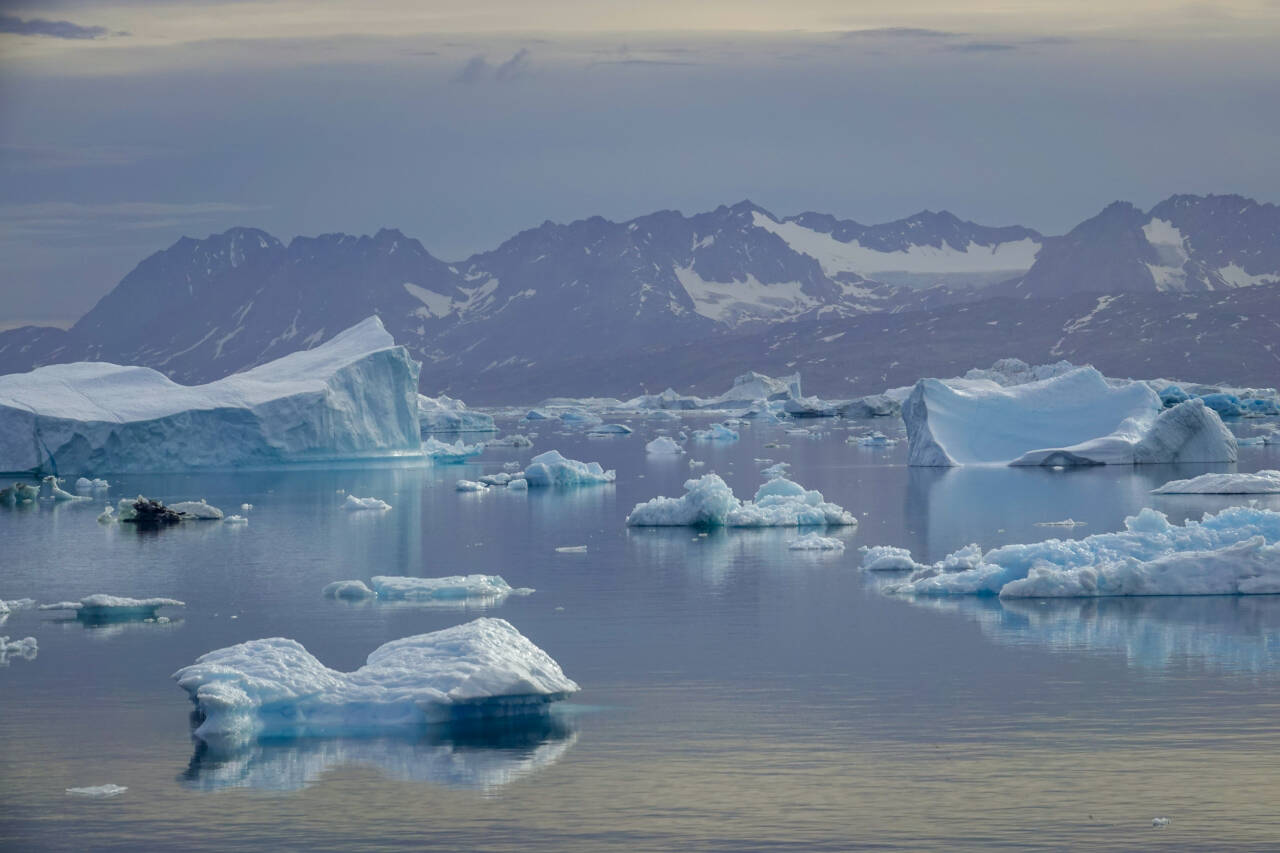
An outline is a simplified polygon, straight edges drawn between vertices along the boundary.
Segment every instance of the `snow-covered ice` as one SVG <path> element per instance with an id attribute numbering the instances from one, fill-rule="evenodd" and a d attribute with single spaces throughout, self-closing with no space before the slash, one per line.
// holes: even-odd
<path id="1" fill-rule="evenodd" d="M 551 450 L 533 457 L 523 473 L 522 477 L 530 487 L 563 486 L 572 486 L 611 483 L 616 480 L 616 472 L 612 470 L 604 470 L 598 462 L 585 463 L 580 461 L 568 459 L 555 450 Z"/>
<path id="2" fill-rule="evenodd" d="M 128 787 L 115 784 L 106 784 L 95 786 L 66 788 L 65 792 L 69 795 L 96 798 L 109 798 L 118 796 L 128 791 Z"/>
<path id="3" fill-rule="evenodd" d="M 743 501 L 737 498 L 725 482 L 717 474 L 706 474 L 699 478 L 686 481 L 684 485 L 686 493 L 679 498 L 661 497 L 636 505 L 625 521 L 629 526 L 764 527 L 786 527 L 816 525 L 853 525 L 857 523 L 855 518 L 841 507 L 825 501 L 821 493 L 815 490 L 807 490 L 786 478 L 775 478 L 760 486 L 752 501 Z"/>
<path id="4" fill-rule="evenodd" d="M 94 362 L 48 365 L 27 373 L 0 376 L 0 470 L 167 471 L 271 465 L 282 463 L 421 456 L 417 403 L 418 364 L 392 338 L 376 317 L 371 317 L 320 345 L 201 386 L 181 386 L 153 369 Z"/>
<path id="5" fill-rule="evenodd" d="M 791 541 L 788 545 L 789 550 L 820 551 L 844 551 L 845 543 L 837 538 L 829 537 L 823 537 L 816 533 L 809 533 Z"/>
<path id="6" fill-rule="evenodd" d="M 863 556 L 862 569 L 869 571 L 909 571 L 921 567 L 913 559 L 908 549 L 892 546 L 860 546 L 859 551 Z"/>
<path id="7" fill-rule="evenodd" d="M 1235 462 L 1237 442 L 1216 413 L 1194 398 L 1164 411 L 1158 396 L 1143 382 L 1109 382 L 1092 367 L 1082 367 L 1042 380 L 1006 387 L 989 380 L 950 380 L 924 379 L 917 382 L 903 408 L 910 448 L 910 466 L 949 466 L 973 464 L 1043 465 L 1047 466 L 1181 462 Z"/>
<path id="8" fill-rule="evenodd" d="M 1280 593 L 1280 513 L 1248 507 L 1233 507 L 1178 526 L 1170 524 L 1166 515 L 1148 507 L 1126 519 L 1124 531 L 1097 534 L 1074 540 L 1051 539 L 1040 543 L 1007 545 L 985 552 L 973 543 L 930 566 L 913 564 L 913 574 L 902 583 L 886 585 L 885 591 L 912 595 L 997 594 L 1003 597 L 1077 597 L 1166 595 L 1239 595 Z"/>
<path id="9" fill-rule="evenodd" d="M 185 603 L 176 599 L 159 597 L 145 598 L 135 598 L 101 594 L 95 594 L 84 597 L 78 602 L 68 601 L 38 606 L 41 611 L 71 610 L 75 612 L 77 618 L 86 621 L 102 622 L 115 620 L 122 621 L 132 621 L 157 618 L 157 611 L 163 607 L 186 607 Z"/>
<path id="10" fill-rule="evenodd" d="M 485 447 L 484 441 L 469 445 L 459 439 L 452 443 L 443 442 L 433 437 L 428 437 L 422 444 L 423 452 L 437 464 L 460 464 L 482 453 Z"/>
<path id="11" fill-rule="evenodd" d="M 421 432 L 425 434 L 433 432 L 491 432 L 495 430 L 494 419 L 491 415 L 470 410 L 462 401 L 451 398 L 443 394 L 436 398 L 418 394 L 417 399 L 417 410 Z"/>
<path id="12" fill-rule="evenodd" d="M 349 511 L 378 510 L 388 510 L 392 508 L 390 504 L 378 498 L 374 497 L 361 498 L 354 495 L 348 494 L 345 499 L 343 509 Z"/>
<path id="13" fill-rule="evenodd" d="M 1152 494 L 1259 494 L 1280 493 L 1280 470 L 1265 470 L 1250 474 L 1230 473 L 1207 473 L 1190 479 L 1172 480 L 1152 491 Z"/>
<path id="14" fill-rule="evenodd" d="M 331 736 L 410 728 L 453 720 L 499 717 L 546 711 L 548 704 L 578 692 L 579 686 L 564 675 L 558 663 L 503 619 L 481 618 L 462 625 L 388 642 L 371 652 L 365 665 L 348 674 L 327 668 L 296 641 L 279 638 L 255 640 L 210 652 L 173 674 L 179 685 L 189 693 L 202 719 L 194 733 L 203 740 L 247 741 L 257 736 Z"/>
<path id="15" fill-rule="evenodd" d="M 650 454 L 665 455 L 672 455 L 684 453 L 684 449 L 673 439 L 668 436 L 658 436 L 645 445 L 646 453 Z"/>

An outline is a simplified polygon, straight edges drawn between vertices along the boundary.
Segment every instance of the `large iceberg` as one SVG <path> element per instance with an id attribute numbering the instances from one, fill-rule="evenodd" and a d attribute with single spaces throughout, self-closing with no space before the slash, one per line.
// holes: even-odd
<path id="1" fill-rule="evenodd" d="M 491 432 L 496 430 L 493 416 L 471 410 L 460 400 L 456 400 L 443 394 L 435 398 L 419 394 L 417 398 L 417 409 L 420 427 L 423 435 L 433 432 Z"/>
<path id="2" fill-rule="evenodd" d="M 370 653 L 365 665 L 348 674 L 327 668 L 295 640 L 275 638 L 250 641 L 207 653 L 173 675 L 190 696 L 201 719 L 194 733 L 199 739 L 226 742 L 246 741 L 258 736 L 296 737 L 365 734 L 387 730 L 418 728 L 427 724 L 545 712 L 548 704 L 578 692 L 579 686 L 564 675 L 558 663 L 503 619 L 481 618 L 459 626 L 388 642 Z"/>
<path id="3" fill-rule="evenodd" d="M 823 495 L 784 478 L 775 478 L 763 484 L 756 492 L 753 501 L 743 501 L 737 498 L 725 482 L 716 474 L 706 474 L 699 478 L 685 481 L 686 494 L 678 498 L 659 497 L 637 505 L 627 517 L 626 524 L 632 526 L 757 527 L 790 527 L 814 525 L 853 525 L 857 523 L 851 513 L 836 505 L 825 501 Z"/>
<path id="4" fill-rule="evenodd" d="M 566 458 L 557 451 L 551 450 L 533 457 L 521 476 L 531 487 L 589 485 L 611 483 L 616 480 L 616 472 L 612 470 L 604 470 L 598 462 L 587 463 Z"/>
<path id="5" fill-rule="evenodd" d="M 1172 480 L 1152 491 L 1152 494 L 1162 495 L 1171 494 L 1207 494 L 1216 495 L 1239 494 L 1263 494 L 1280 493 L 1280 470 L 1264 470 L 1252 474 L 1230 473 L 1209 473 L 1188 479 Z"/>
<path id="6" fill-rule="evenodd" d="M 982 464 L 1041 465 L 1048 466 L 1185 462 L 1233 462 L 1237 456 L 1236 440 L 1217 415 L 1196 398 L 1166 410 L 1148 385 L 1141 382 L 1110 382 L 1092 367 L 1081 367 L 1041 380 L 1006 387 L 988 379 L 941 380 L 928 378 L 917 382 L 902 409 L 909 441 L 909 464 L 915 466 L 948 466 Z"/>
<path id="7" fill-rule="evenodd" d="M 371 317 L 312 350 L 302 351 L 205 385 L 183 387 L 153 369 L 96 362 L 50 365 L 22 374 L 0 376 L 0 471 L 171 471 L 421 455 L 417 405 L 418 364 L 388 334 L 377 317 Z"/>
<path id="8" fill-rule="evenodd" d="M 886 584 L 885 591 L 911 595 L 998 594 L 1003 598 L 1174 595 L 1235 595 L 1280 593 L 1280 513 L 1248 507 L 1235 507 L 1180 526 L 1171 524 L 1166 515 L 1148 507 L 1125 520 L 1125 530 L 1072 540 L 1051 539 L 1040 543 L 1007 545 L 983 553 L 974 543 L 931 565 L 913 564 L 913 573 L 903 582 Z M 867 551 L 866 562 L 885 555 L 885 551 Z"/>

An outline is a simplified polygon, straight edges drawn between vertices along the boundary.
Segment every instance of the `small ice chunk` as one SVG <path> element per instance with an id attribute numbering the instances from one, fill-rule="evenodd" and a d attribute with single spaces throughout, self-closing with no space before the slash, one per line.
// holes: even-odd
<path id="1" fill-rule="evenodd" d="M 523 477 L 530 486 L 572 486 L 611 483 L 616 480 L 616 472 L 612 470 L 605 471 L 598 462 L 585 463 L 580 461 L 568 459 L 554 449 L 534 457 L 523 473 Z"/>
<path id="2" fill-rule="evenodd" d="M 379 600 L 414 601 L 462 600 L 467 599 L 500 599 L 510 595 L 528 595 L 535 591 L 529 588 L 513 588 L 499 575 L 472 574 L 463 576 L 452 576 L 437 578 L 422 578 L 403 576 L 374 576 L 371 581 L 373 591 Z"/>
<path id="3" fill-rule="evenodd" d="M 1152 819 L 1152 824 L 1153 828 L 1163 828 L 1169 826 L 1172 820 L 1168 817 L 1160 816 Z"/>
<path id="4" fill-rule="evenodd" d="M 790 550 L 821 551 L 841 551 L 845 550 L 845 544 L 841 540 L 831 537 L 823 537 L 816 533 L 809 533 L 790 542 L 788 546 Z"/>
<path id="5" fill-rule="evenodd" d="M 533 440 L 527 435 L 519 433 L 515 433 L 507 436 L 492 439 L 485 441 L 486 447 L 498 447 L 527 448 L 533 446 Z"/>
<path id="6" fill-rule="evenodd" d="M 101 491 L 105 491 L 109 489 L 109 483 L 104 479 L 92 479 L 84 477 L 79 477 L 76 482 L 75 487 L 76 492 L 83 495 Z"/>
<path id="7" fill-rule="evenodd" d="M 735 441 L 739 439 L 739 433 L 719 423 L 715 423 L 705 430 L 697 430 L 693 431 L 692 435 L 695 440 L 704 441 Z"/>
<path id="8" fill-rule="evenodd" d="M 527 491 L 529 487 L 528 481 L 524 477 L 519 477 L 508 481 L 507 485 L 508 491 Z"/>
<path id="9" fill-rule="evenodd" d="M 236 514 L 224 518 L 224 524 L 247 524 L 248 519 L 246 517 Z"/>
<path id="10" fill-rule="evenodd" d="M 784 462 L 778 462 L 762 469 L 761 473 L 765 478 L 770 479 L 785 477 L 791 464 Z"/>
<path id="11" fill-rule="evenodd" d="M 523 466 L 520 462 L 513 460 L 502 463 L 503 470 L 509 472 L 521 471 Z"/>
<path id="12" fill-rule="evenodd" d="M 199 520 L 222 520 L 224 516 L 221 510 L 209 504 L 202 498 L 198 501 L 187 501 L 179 502 L 169 505 L 169 508 L 181 515 L 186 519 Z"/>
<path id="13" fill-rule="evenodd" d="M 645 444 L 646 453 L 650 454 L 667 455 L 684 454 L 683 448 L 673 439 L 668 436 L 660 436 Z"/>
<path id="14" fill-rule="evenodd" d="M 252 503 L 246 503 L 241 504 L 240 508 L 242 512 L 247 512 L 251 511 L 255 508 Z"/>
<path id="15" fill-rule="evenodd" d="M 108 524 L 116 522 L 115 509 L 110 504 L 106 504 L 103 512 L 96 517 L 99 524 Z"/>
<path id="16" fill-rule="evenodd" d="M 129 787 L 113 784 L 104 784 L 104 785 L 84 787 L 65 788 L 66 794 L 70 795 L 97 798 L 109 798 L 119 796 L 127 791 Z"/>
<path id="17" fill-rule="evenodd" d="M 391 505 L 380 499 L 373 497 L 361 498 L 348 494 L 342 508 L 348 511 L 375 510 L 387 510 L 391 509 Z"/>
<path id="18" fill-rule="evenodd" d="M 705 466 L 705 461 L 701 460 L 689 459 L 689 468 L 697 468 Z"/>
<path id="19" fill-rule="evenodd" d="M 29 598 L 22 598 L 8 601 L 0 600 L 0 615 L 5 615 L 16 610 L 30 609 L 36 607 L 36 600 Z"/>
<path id="20" fill-rule="evenodd" d="M 558 553 L 587 553 L 589 547 L 585 545 L 578 545 L 576 546 L 557 546 L 554 550 Z"/>
<path id="21" fill-rule="evenodd" d="M 610 423 L 612 424 L 604 424 L 591 428 L 588 432 L 589 435 L 631 435 L 634 429 L 622 424 Z"/>
<path id="22" fill-rule="evenodd" d="M 376 592 L 360 580 L 341 580 L 330 583 L 323 588 L 322 593 L 324 597 L 347 600 L 361 600 L 376 597 Z"/>
<path id="23" fill-rule="evenodd" d="M 551 657 L 502 619 L 483 618 L 455 627 L 392 641 L 371 652 L 365 665 L 350 673 L 329 669 L 294 640 L 279 638 L 255 640 L 207 653 L 173 675 L 179 685 L 188 693 L 202 718 L 194 736 L 223 743 L 247 742 L 257 736 L 330 736 L 384 729 L 414 729 L 430 723 L 546 712 L 547 706 L 580 690 Z"/>
<path id="24" fill-rule="evenodd" d="M 479 478 L 479 482 L 488 486 L 507 486 L 514 477 L 509 473 L 505 472 L 499 472 L 497 473 L 484 475 Z"/>
<path id="25" fill-rule="evenodd" d="M 889 546 L 860 546 L 859 551 L 863 556 L 862 569 L 869 571 L 912 571 L 923 567 L 912 559 L 910 551 L 904 548 Z"/>
<path id="26" fill-rule="evenodd" d="M 38 644 L 36 638 L 29 636 L 19 640 L 12 640 L 7 636 L 0 636 L 0 666 L 7 666 L 11 658 L 18 658 L 29 661 L 34 660 L 38 653 Z"/>
<path id="27" fill-rule="evenodd" d="M 456 490 L 460 492 L 482 492 L 487 490 L 488 486 L 484 483 L 463 479 L 459 479 L 456 483 Z"/>

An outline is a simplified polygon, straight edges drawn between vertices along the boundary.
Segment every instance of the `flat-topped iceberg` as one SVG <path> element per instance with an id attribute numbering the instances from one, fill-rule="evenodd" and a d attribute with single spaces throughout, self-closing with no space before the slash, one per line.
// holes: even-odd
<path id="1" fill-rule="evenodd" d="M 997 594 L 1004 598 L 1172 595 L 1239 595 L 1280 593 L 1280 513 L 1248 507 L 1234 507 L 1181 526 L 1170 524 L 1166 515 L 1148 507 L 1125 520 L 1125 530 L 1072 540 L 1051 539 L 1040 543 L 1007 545 L 983 553 L 974 543 L 931 565 L 913 564 L 913 574 L 903 582 L 886 585 L 885 591 L 912 595 Z"/>
<path id="2" fill-rule="evenodd" d="M 179 685 L 188 692 L 202 720 L 193 733 L 203 740 L 246 741 L 257 736 L 288 737 L 366 734 L 387 730 L 419 728 L 427 724 L 545 712 L 549 704 L 579 691 L 578 685 L 565 676 L 557 662 L 503 619 L 481 618 L 459 626 L 388 642 L 370 653 L 365 665 L 348 674 L 327 668 L 296 641 L 279 638 L 255 640 L 210 652 L 173 674 Z"/>
<path id="3" fill-rule="evenodd" d="M 101 594 L 95 594 L 84 597 L 78 602 L 67 601 L 39 606 L 40 611 L 67 610 L 74 611 L 77 618 L 84 621 L 96 622 L 119 621 L 137 621 L 157 618 L 157 611 L 163 607 L 185 607 L 185 603 L 176 599 L 159 597 L 145 598 L 135 598 Z"/>
<path id="4" fill-rule="evenodd" d="M 530 487 L 565 486 L 589 485 L 611 483 L 616 480 L 616 472 L 612 470 L 604 470 L 598 462 L 585 463 L 580 461 L 568 459 L 555 450 L 551 450 L 533 457 L 521 476 Z"/>
<path id="5" fill-rule="evenodd" d="M 359 600 L 375 598 L 382 601 L 455 604 L 460 606 L 497 603 L 511 595 L 529 595 L 535 591 L 530 588 L 513 588 L 499 575 L 473 575 L 433 578 L 422 578 L 403 576 L 373 576 L 370 586 L 359 580 L 336 581 L 326 586 L 322 591 L 325 597 L 348 600 Z"/>
<path id="6" fill-rule="evenodd" d="M 717 474 L 706 474 L 699 478 L 685 481 L 686 494 L 678 498 L 659 497 L 637 505 L 627 517 L 626 524 L 632 526 L 757 527 L 789 527 L 815 525 L 853 525 L 857 523 L 853 516 L 842 508 L 825 500 L 820 492 L 807 489 L 785 478 L 775 478 L 763 484 L 757 491 L 752 501 L 743 501 L 737 498 L 725 482 Z"/>
<path id="7" fill-rule="evenodd" d="M 22 374 L 0 376 L 0 471 L 74 470 L 100 472 L 171 471 L 421 455 L 417 407 L 418 366 L 373 316 L 321 345 L 201 386 L 181 386 L 155 370 L 96 362 L 50 365 Z"/>
<path id="8" fill-rule="evenodd" d="M 470 410 L 461 400 L 456 400 L 443 394 L 435 398 L 419 394 L 417 398 L 417 407 L 420 429 L 423 435 L 435 432 L 491 432 L 496 430 L 493 415 Z"/>
<path id="9" fill-rule="evenodd" d="M 1110 382 L 1092 367 L 1081 367 L 1047 379 L 1006 387 L 986 379 L 952 380 L 923 379 L 917 382 L 902 409 L 909 441 L 909 464 L 915 466 L 948 466 L 982 464 L 1035 465 L 1051 466 L 1185 462 L 1233 462 L 1238 454 L 1235 439 L 1216 414 L 1196 398 L 1165 410 L 1154 392 L 1143 382 Z"/>
<path id="10" fill-rule="evenodd" d="M 1188 479 L 1172 480 L 1153 490 L 1152 494 L 1164 495 L 1173 494 L 1208 494 L 1213 495 L 1236 494 L 1263 494 L 1280 493 L 1280 470 L 1264 470 L 1252 474 L 1230 473 L 1209 473 Z"/>

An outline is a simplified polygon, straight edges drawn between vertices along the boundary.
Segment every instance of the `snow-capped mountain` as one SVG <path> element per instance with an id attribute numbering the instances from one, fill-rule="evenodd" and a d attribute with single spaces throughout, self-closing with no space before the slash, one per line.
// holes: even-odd
<path id="1" fill-rule="evenodd" d="M 1280 283 L 1280 207 L 1233 195 L 1175 195 L 1145 212 L 1126 202 L 1115 202 L 1062 237 L 1048 238 L 1028 273 L 1006 286 L 1011 294 L 1060 295 L 1073 292 L 1192 292 Z"/>
<path id="2" fill-rule="evenodd" d="M 70 330 L 27 327 L 0 333 L 0 372 L 24 371 L 48 363 L 96 359 L 152 367 L 183 383 L 206 382 L 318 344 L 373 313 L 423 363 L 422 388 L 481 402 L 524 401 L 556 394 L 631 393 L 679 382 L 693 389 L 702 378 L 717 387 L 749 367 L 782 374 L 801 369 L 811 390 L 832 395 L 876 390 L 881 374 L 963 368 L 1013 354 L 1031 361 L 1061 358 L 1098 362 L 1115 374 L 1158 357 L 1195 362 L 1203 341 L 1280 319 L 1280 209 L 1231 196 L 1175 196 L 1146 213 L 1118 203 L 1059 238 L 1016 226 L 993 228 L 930 212 L 874 227 L 815 213 L 779 218 L 749 201 L 690 216 L 665 210 L 620 223 L 595 217 L 562 225 L 545 222 L 459 264 L 433 257 L 420 242 L 392 229 L 361 238 L 337 233 L 282 242 L 257 229 L 237 228 L 200 240 L 186 238 L 144 260 Z M 1184 378 L 1275 383 L 1264 374 L 1275 360 L 1261 336 L 1251 367 L 1222 363 L 1227 373 L 1181 370 Z M 1217 295 L 1236 292 L 1255 291 L 1238 318 Z M 1126 324 L 1139 321 L 1162 331 L 1134 337 Z M 1095 329 L 1127 329 L 1114 346 Z M 1150 296 L 1137 307 L 1119 295 Z M 1114 352 L 1116 363 L 1089 352 Z M 1178 339 L 1177 354 L 1164 345 Z M 812 385 L 821 376 L 833 386 Z"/>

